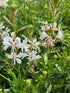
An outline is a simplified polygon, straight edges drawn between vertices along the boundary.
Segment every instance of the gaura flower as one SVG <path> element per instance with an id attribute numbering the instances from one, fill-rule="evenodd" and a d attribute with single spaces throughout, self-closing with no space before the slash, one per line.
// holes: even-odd
<path id="1" fill-rule="evenodd" d="M 0 29 L 4 29 L 5 27 L 5 25 L 4 27 L 2 21 L 0 24 Z"/>
<path id="2" fill-rule="evenodd" d="M 45 31 L 45 26 L 41 26 L 41 30 Z"/>
<path id="3" fill-rule="evenodd" d="M 11 55 L 8 56 L 9 59 L 13 59 L 14 63 L 15 66 L 16 62 L 19 64 L 21 64 L 21 58 L 23 58 L 27 56 L 27 54 L 25 53 L 21 53 L 17 55 L 16 53 L 11 52 Z"/>
<path id="4" fill-rule="evenodd" d="M 7 36 L 9 36 L 8 31 L 9 33 L 10 29 L 9 30 L 7 26 L 5 31 L 2 31 L 1 36 L 2 39 Z"/>
<path id="5" fill-rule="evenodd" d="M 37 46 L 41 43 L 39 41 L 38 43 L 36 38 L 34 38 L 33 41 L 33 45 Z"/>
<path id="6" fill-rule="evenodd" d="M 59 31 L 58 27 L 57 29 L 57 24 L 58 23 L 54 22 L 53 27 L 53 36 L 56 36 L 54 32 L 57 31 Z"/>
<path id="7" fill-rule="evenodd" d="M 56 37 L 62 40 L 63 40 L 63 36 L 62 29 L 61 31 L 59 26 L 59 30 Z"/>
<path id="8" fill-rule="evenodd" d="M 57 23 L 55 22 L 54 21 L 53 28 L 56 28 L 57 27 Z"/>
<path id="9" fill-rule="evenodd" d="M 63 40 L 63 34 L 61 30 L 59 30 L 57 36 L 56 37 L 62 40 Z"/>
<path id="10" fill-rule="evenodd" d="M 54 38 L 53 40 L 51 36 L 47 36 L 47 41 L 46 45 L 53 47 L 54 45 L 54 43 L 52 43 L 56 40 Z"/>
<path id="11" fill-rule="evenodd" d="M 30 45 L 26 43 L 28 42 L 27 38 L 23 40 L 22 43 L 20 41 L 17 45 L 17 47 L 21 49 L 22 53 L 25 49 L 25 52 L 29 51 L 29 49 Z"/>
<path id="12" fill-rule="evenodd" d="M 37 55 L 37 52 L 33 50 L 32 52 L 29 52 L 28 58 L 29 62 L 33 62 L 31 61 L 39 59 L 42 57 L 39 55 Z"/>
<path id="13" fill-rule="evenodd" d="M 45 34 L 44 30 L 41 34 L 40 40 L 41 39 L 42 40 L 48 36 L 46 32 Z"/>
<path id="14" fill-rule="evenodd" d="M 15 39 L 11 38 L 13 37 L 7 36 L 3 38 L 3 42 L 4 48 L 2 49 L 7 50 L 9 46 L 10 48 L 11 46 L 13 53 L 14 51 L 17 46 L 17 44 L 21 43 L 19 42 L 20 38 L 18 37 Z"/>
<path id="15" fill-rule="evenodd" d="M 7 0 L 1 0 L 0 3 L 0 7 L 6 8 L 8 6 L 7 2 L 9 1 Z"/>

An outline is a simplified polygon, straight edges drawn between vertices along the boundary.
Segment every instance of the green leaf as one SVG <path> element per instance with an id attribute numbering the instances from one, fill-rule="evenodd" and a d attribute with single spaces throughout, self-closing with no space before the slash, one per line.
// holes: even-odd
<path id="1" fill-rule="evenodd" d="M 56 52 L 58 56 L 58 57 L 62 59 L 62 57 L 58 51 L 56 51 Z"/>
<path id="2" fill-rule="evenodd" d="M 51 88 L 51 83 L 47 89 L 46 93 L 50 93 L 52 86 Z"/>

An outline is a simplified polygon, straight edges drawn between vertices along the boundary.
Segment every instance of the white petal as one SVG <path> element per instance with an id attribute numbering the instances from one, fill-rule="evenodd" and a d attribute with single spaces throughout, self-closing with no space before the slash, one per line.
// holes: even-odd
<path id="1" fill-rule="evenodd" d="M 27 48 L 25 48 L 25 52 L 28 52 L 30 50 Z"/>
<path id="2" fill-rule="evenodd" d="M 37 40 L 36 38 L 34 39 L 33 40 L 34 43 L 38 41 Z"/>
<path id="3" fill-rule="evenodd" d="M 9 35 L 6 31 L 1 34 L 4 36 L 9 36 Z"/>
<path id="4" fill-rule="evenodd" d="M 48 24 L 47 20 L 46 23 L 47 24 Z"/>
<path id="5" fill-rule="evenodd" d="M 6 27 L 4 26 L 1 27 L 2 29 Z"/>
<path id="6" fill-rule="evenodd" d="M 9 30 L 7 26 L 6 28 L 6 32 L 9 32 L 10 30 L 10 28 Z"/>
<path id="7" fill-rule="evenodd" d="M 41 57 L 42 56 L 38 55 L 37 54 L 36 59 L 40 59 Z"/>
<path id="8" fill-rule="evenodd" d="M 0 26 L 3 26 L 3 23 L 1 21 Z"/>
<path id="9" fill-rule="evenodd" d="M 13 44 L 12 49 L 13 54 L 14 53 L 15 47 Z"/>
<path id="10" fill-rule="evenodd" d="M 20 42 L 21 44 L 21 41 L 19 37 L 18 36 L 15 40 L 15 43 L 19 44 Z"/>
<path id="11" fill-rule="evenodd" d="M 8 42 L 5 42 L 4 40 L 3 45 L 5 46 L 9 46 L 12 45 Z"/>
<path id="12" fill-rule="evenodd" d="M 20 53 L 18 56 L 18 58 L 23 58 L 29 55 L 26 53 Z"/>
<path id="13" fill-rule="evenodd" d="M 16 63 L 16 59 L 14 57 L 14 66 Z"/>
<path id="14" fill-rule="evenodd" d="M 58 38 L 62 40 L 63 38 L 63 34 L 61 30 L 60 29 L 57 35 L 57 39 Z"/>
<path id="15" fill-rule="evenodd" d="M 1 29 L 5 28 L 5 25 L 4 27 L 2 22 L 0 23 L 0 27 Z"/>
<path id="16" fill-rule="evenodd" d="M 17 60 L 16 58 L 17 63 L 21 64 L 21 60 L 17 58 Z"/>
<path id="17" fill-rule="evenodd" d="M 31 46 L 28 44 L 24 45 L 28 48 Z"/>
<path id="18" fill-rule="evenodd" d="M 8 1 L 9 0 L 5 0 L 6 4 Z"/>
<path id="19" fill-rule="evenodd" d="M 27 39 L 25 39 L 24 41 L 23 39 L 23 44 L 27 44 Z"/>
<path id="20" fill-rule="evenodd" d="M 21 54 L 17 54 L 19 55 L 16 57 L 21 58 L 23 57 L 23 53 L 19 53 Z"/>
<path id="21" fill-rule="evenodd" d="M 2 48 L 6 51 L 8 47 L 9 46 L 5 46 Z"/>
<path id="22" fill-rule="evenodd" d="M 25 53 L 23 53 L 23 57 L 21 58 L 23 58 L 29 55 Z"/>
<path id="23" fill-rule="evenodd" d="M 14 37 L 15 35 L 14 31 L 13 33 L 12 31 L 11 36 Z"/>
<path id="24" fill-rule="evenodd" d="M 8 56 L 9 59 L 13 59 L 13 56 L 11 55 Z"/>
<path id="25" fill-rule="evenodd" d="M 41 26 L 41 28 L 44 32 L 45 30 L 45 26 Z"/>
<path id="26" fill-rule="evenodd" d="M 5 37 L 8 38 L 5 40 L 9 40 L 7 41 L 13 43 L 13 39 L 11 37 L 7 36 Z"/>
<path id="27" fill-rule="evenodd" d="M 47 35 L 48 34 L 43 31 L 41 36 L 40 39 L 43 40 Z"/>
<path id="28" fill-rule="evenodd" d="M 16 44 L 17 49 L 18 48 L 22 48 L 22 44 L 20 43 L 18 44 Z"/>
<path id="29" fill-rule="evenodd" d="M 33 55 L 37 54 L 37 52 L 33 50 L 31 54 Z"/>
<path id="30" fill-rule="evenodd" d="M 37 47 L 40 43 L 41 42 L 36 42 Z"/>
<path id="31" fill-rule="evenodd" d="M 53 27 L 56 28 L 57 24 L 55 21 Z"/>

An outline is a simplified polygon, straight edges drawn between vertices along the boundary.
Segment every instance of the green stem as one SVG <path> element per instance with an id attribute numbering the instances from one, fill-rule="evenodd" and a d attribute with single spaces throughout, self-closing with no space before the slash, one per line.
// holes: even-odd
<path id="1" fill-rule="evenodd" d="M 12 81 L 4 76 L 5 75 L 0 74 L 0 76 L 9 81 L 9 82 L 13 82 Z"/>

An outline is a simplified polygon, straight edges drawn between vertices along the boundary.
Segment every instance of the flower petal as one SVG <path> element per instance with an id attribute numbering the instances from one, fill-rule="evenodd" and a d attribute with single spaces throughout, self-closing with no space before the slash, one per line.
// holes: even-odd
<path id="1" fill-rule="evenodd" d="M 17 60 L 16 58 L 17 63 L 21 64 L 21 60 L 17 58 Z"/>
<path id="2" fill-rule="evenodd" d="M 21 41 L 19 37 L 18 36 L 15 40 L 15 43 L 19 44 L 20 42 L 21 44 Z"/>
<path id="3" fill-rule="evenodd" d="M 13 56 L 11 55 L 8 56 L 9 59 L 13 59 Z"/>

